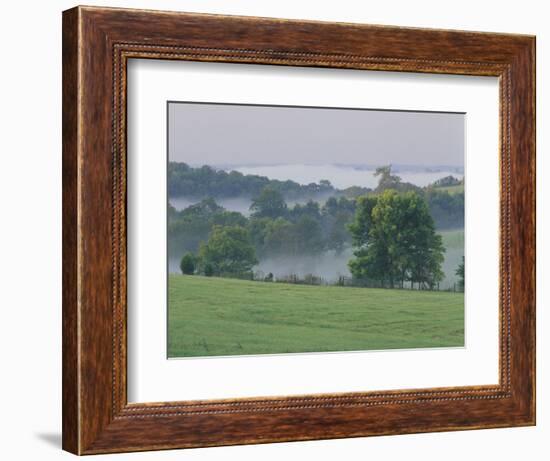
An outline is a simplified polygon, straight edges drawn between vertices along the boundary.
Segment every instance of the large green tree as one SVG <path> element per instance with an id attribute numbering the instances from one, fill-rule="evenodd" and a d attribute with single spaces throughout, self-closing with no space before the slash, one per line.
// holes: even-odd
<path id="1" fill-rule="evenodd" d="M 247 229 L 241 226 L 222 226 L 214 225 L 207 242 L 202 244 L 199 249 L 199 265 L 203 272 L 208 268 L 216 275 L 244 274 L 250 272 L 253 266 L 258 263 L 256 256 L 254 247 L 250 242 L 250 237 Z"/>
<path id="2" fill-rule="evenodd" d="M 400 193 L 390 189 L 375 197 L 363 197 L 358 200 L 354 222 L 349 226 L 355 247 L 354 258 L 348 264 L 354 277 L 378 280 L 383 285 L 393 287 L 406 281 L 425 287 L 432 287 L 443 278 L 442 267 L 444 249 L 441 236 L 436 234 L 434 223 L 425 200 L 415 192 Z"/>

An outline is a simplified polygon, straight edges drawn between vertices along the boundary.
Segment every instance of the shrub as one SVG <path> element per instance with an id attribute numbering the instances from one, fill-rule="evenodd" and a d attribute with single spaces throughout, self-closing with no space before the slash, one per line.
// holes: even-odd
<path id="1" fill-rule="evenodd" d="M 183 274 L 190 275 L 194 274 L 195 270 L 196 262 L 196 258 L 192 253 L 188 252 L 182 258 L 180 262 L 180 269 L 182 273 Z"/>

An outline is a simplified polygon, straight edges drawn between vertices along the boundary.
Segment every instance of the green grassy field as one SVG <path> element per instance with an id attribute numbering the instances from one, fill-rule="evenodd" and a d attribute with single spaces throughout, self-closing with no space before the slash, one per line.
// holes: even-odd
<path id="1" fill-rule="evenodd" d="M 445 191 L 449 192 L 449 194 L 463 193 L 464 191 L 464 184 L 460 184 L 458 185 L 437 187 L 436 189 L 439 191 Z"/>
<path id="2" fill-rule="evenodd" d="M 169 278 L 169 315 L 168 357 L 185 357 L 338 351 L 464 346 L 464 295 L 460 293 L 301 285 L 257 282 L 230 279 L 172 274 Z"/>

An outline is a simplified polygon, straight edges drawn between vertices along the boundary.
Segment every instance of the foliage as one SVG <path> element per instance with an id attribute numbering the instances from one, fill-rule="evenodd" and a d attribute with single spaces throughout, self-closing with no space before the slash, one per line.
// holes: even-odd
<path id="1" fill-rule="evenodd" d="M 375 176 L 379 177 L 379 182 L 377 187 L 375 190 L 376 193 L 381 193 L 387 190 L 394 190 L 402 192 L 409 191 L 420 191 L 420 188 L 410 183 L 402 182 L 400 177 L 392 174 L 391 165 L 377 167 L 375 171 Z"/>
<path id="2" fill-rule="evenodd" d="M 282 194 L 287 198 L 293 198 L 323 194 L 330 194 L 336 192 L 328 180 L 322 180 L 318 183 L 312 183 L 304 186 L 289 180 L 285 181 L 273 180 L 263 176 L 253 175 L 245 175 L 237 171 L 226 172 L 206 165 L 194 168 L 184 163 L 174 162 L 168 162 L 168 194 L 172 197 L 184 196 L 189 197 L 212 197 L 216 198 L 241 197 L 249 197 L 258 196 L 264 188 L 268 186 Z"/>
<path id="3" fill-rule="evenodd" d="M 451 193 L 446 190 L 442 190 L 431 188 L 427 188 L 424 192 L 424 196 L 429 208 L 437 228 L 442 229 L 451 229 L 464 227 L 464 192 L 460 193 Z"/>
<path id="4" fill-rule="evenodd" d="M 252 267 L 258 262 L 256 258 L 254 247 L 250 244 L 250 238 L 246 228 L 239 226 L 226 226 L 214 225 L 207 242 L 202 244 L 199 249 L 199 266 L 205 274 L 210 271 L 212 275 L 233 274 L 242 274 L 251 271 Z"/>
<path id="5" fill-rule="evenodd" d="M 464 192 L 449 193 L 446 189 L 430 186 L 422 189 L 402 181 L 398 176 L 393 174 L 390 165 L 377 169 L 379 184 L 375 191 L 359 187 L 353 188 L 361 196 L 351 198 L 334 189 L 328 181 L 321 180 L 317 186 L 310 185 L 309 190 L 334 190 L 333 195 L 327 198 L 325 203 L 306 198 L 290 207 L 286 202 L 289 190 L 293 190 L 292 181 L 274 183 L 267 179 L 217 171 L 209 167 L 191 168 L 184 164 L 170 164 L 169 168 L 172 175 L 180 175 L 181 183 L 188 173 L 196 180 L 210 181 L 207 191 L 213 195 L 226 187 L 226 178 L 235 184 L 242 176 L 246 184 L 254 184 L 258 191 L 252 202 L 250 217 L 223 208 L 210 196 L 180 211 L 168 205 L 168 243 L 170 255 L 178 258 L 187 253 L 197 254 L 200 248 L 207 245 L 215 227 L 228 228 L 238 227 L 245 230 L 247 244 L 254 249 L 254 257 L 259 259 L 289 255 L 294 256 L 315 256 L 330 251 L 337 255 L 354 245 L 356 255 L 349 265 L 355 277 L 382 281 L 390 286 L 401 285 L 407 281 L 431 288 L 441 277 L 441 240 L 431 234 L 434 229 L 458 229 L 464 226 Z M 198 260 L 195 264 L 195 272 L 217 275 L 224 271 L 215 264 Z M 417 210 L 424 218 L 413 218 L 402 203 L 407 194 L 414 198 Z M 382 221 L 393 222 L 393 231 L 386 225 L 373 225 L 373 211 L 379 202 L 377 214 Z M 386 242 L 385 247 L 379 245 L 367 249 L 373 238 Z M 456 261 L 445 270 L 454 272 Z M 286 184 L 283 192 L 276 185 Z M 409 243 L 414 239 L 418 248 Z"/>
<path id="6" fill-rule="evenodd" d="M 284 218 L 278 218 L 274 220 L 263 221 L 264 225 L 262 232 L 263 245 L 259 246 L 258 251 L 262 256 L 281 255 L 292 253 L 294 246 L 292 242 L 293 234 L 293 224 Z"/>
<path id="7" fill-rule="evenodd" d="M 294 244 L 292 249 L 294 254 L 302 254 L 311 255 L 321 253 L 324 249 L 324 241 L 321 227 L 318 220 L 308 215 L 302 215 L 293 226 L 291 240 Z"/>
<path id="8" fill-rule="evenodd" d="M 458 179 L 451 175 L 444 177 L 437 180 L 431 185 L 434 187 L 446 187 L 459 185 L 463 184 L 463 181 Z"/>
<path id="9" fill-rule="evenodd" d="M 287 212 L 287 205 L 281 193 L 270 187 L 265 187 L 257 197 L 253 198 L 250 208 L 253 217 L 260 218 L 264 217 L 274 219 L 285 216 Z"/>
<path id="10" fill-rule="evenodd" d="M 459 283 L 458 281 L 459 288 L 463 291 L 465 287 L 465 261 L 463 256 L 462 260 L 462 264 L 461 262 L 456 270 L 456 274 L 459 278 Z"/>
<path id="11" fill-rule="evenodd" d="M 388 287 L 394 287 L 398 281 L 402 287 L 405 281 L 431 287 L 444 277 L 441 268 L 444 250 L 441 237 L 437 234 L 425 200 L 416 192 L 408 192 L 401 194 L 394 190 L 387 190 L 377 197 L 367 197 L 359 199 L 355 219 L 350 228 L 355 248 L 354 257 L 349 263 L 350 270 L 355 278 L 370 278 L 388 283 Z"/>
<path id="12" fill-rule="evenodd" d="M 169 205 L 168 210 L 168 243 L 171 254 L 180 255 L 186 252 L 197 252 L 201 242 L 205 241 L 210 233 L 214 225 L 246 226 L 247 220 L 243 215 L 237 212 L 231 212 L 218 205 L 212 198 L 207 198 L 194 205 L 192 205 L 179 212 Z"/>
<path id="13" fill-rule="evenodd" d="M 206 277 L 210 277 L 214 275 L 214 267 L 213 265 L 209 263 L 205 263 L 204 266 L 203 272 Z"/>
<path id="14" fill-rule="evenodd" d="M 351 244 L 351 235 L 348 229 L 348 225 L 353 219 L 355 212 L 355 200 L 349 199 L 343 196 L 337 197 L 330 197 L 325 203 L 321 210 L 322 217 L 321 223 L 325 237 L 325 248 L 329 250 L 333 250 L 339 255 L 345 248 Z"/>
<path id="15" fill-rule="evenodd" d="M 318 202 L 310 200 L 304 204 L 296 203 L 293 208 L 289 210 L 287 215 L 290 220 L 295 222 L 305 217 L 307 217 L 320 222 L 321 216 L 321 209 Z"/>
<path id="16" fill-rule="evenodd" d="M 361 196 L 366 195 L 372 192 L 372 189 L 365 187 L 355 186 L 351 186 L 346 188 L 339 191 L 340 192 L 338 193 L 347 198 L 354 199 Z"/>
<path id="17" fill-rule="evenodd" d="M 195 270 L 196 262 L 196 258 L 192 253 L 188 252 L 182 258 L 180 262 L 180 269 L 182 273 L 183 274 L 190 275 L 194 274 Z"/>

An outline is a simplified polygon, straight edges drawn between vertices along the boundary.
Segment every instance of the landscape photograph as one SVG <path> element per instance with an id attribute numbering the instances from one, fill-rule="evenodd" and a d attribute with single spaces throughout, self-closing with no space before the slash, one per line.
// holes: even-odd
<path id="1" fill-rule="evenodd" d="M 190 102 L 168 102 L 167 214 L 168 358 L 180 358 L 464 347 L 465 229 L 464 113 L 453 113 L 322 107 L 231 104 Z"/>

